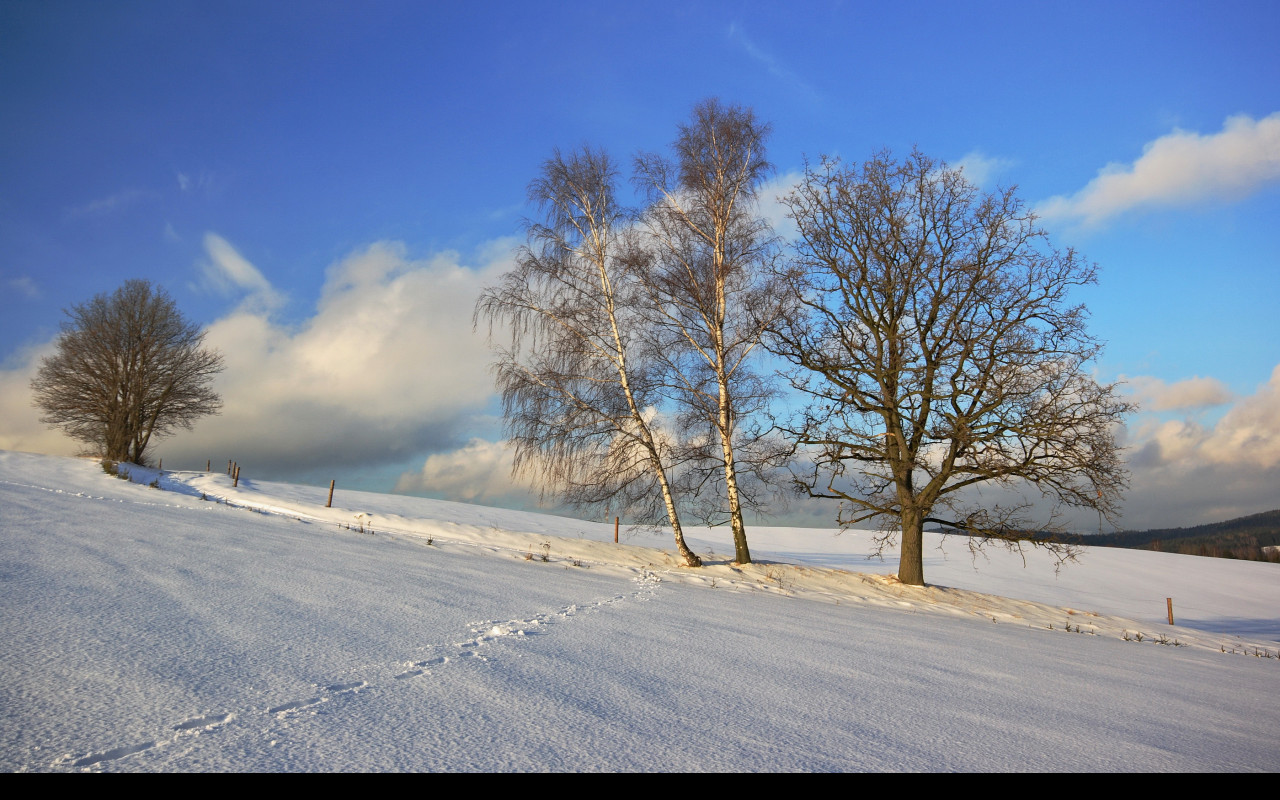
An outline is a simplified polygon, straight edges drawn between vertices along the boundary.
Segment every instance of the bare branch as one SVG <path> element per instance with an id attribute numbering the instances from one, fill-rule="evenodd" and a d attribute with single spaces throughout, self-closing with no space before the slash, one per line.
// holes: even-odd
<path id="1" fill-rule="evenodd" d="M 637 263 L 624 227 L 632 214 L 615 201 L 616 170 L 605 153 L 585 147 L 566 156 L 556 151 L 530 186 L 530 198 L 544 215 L 544 221 L 528 225 L 528 242 L 518 255 L 516 267 L 481 295 L 474 318 L 487 320 L 491 336 L 499 324 L 510 330 L 510 346 L 497 347 L 494 369 L 501 396 L 508 440 L 514 445 L 514 470 L 539 477 L 544 492 L 580 509 L 609 509 L 642 524 L 669 523 L 684 564 L 697 567 L 702 561 L 685 545 L 671 476 L 680 463 L 672 438 L 659 423 L 655 410 L 661 400 L 655 371 L 644 350 L 643 318 L 635 309 L 643 294 L 631 266 Z"/>
<path id="2" fill-rule="evenodd" d="M 144 280 L 129 280 L 112 295 L 100 294 L 70 309 L 54 354 L 44 359 L 32 385 L 35 405 L 43 411 L 41 420 L 90 445 L 105 458 L 142 464 L 151 439 L 169 435 L 179 429 L 190 429 L 200 416 L 219 413 L 221 399 L 208 385 L 224 367 L 220 354 L 203 348 L 204 332 L 185 320 L 168 294 Z"/>
<path id="3" fill-rule="evenodd" d="M 685 496 L 699 500 L 699 516 L 712 524 L 727 521 L 733 530 L 736 562 L 750 562 L 742 510 L 763 507 L 763 497 L 792 448 L 760 421 L 776 391 L 773 383 L 753 368 L 753 355 L 768 323 L 779 315 L 781 294 L 771 285 L 767 267 L 778 249 L 772 231 L 756 210 L 757 189 L 772 171 L 764 147 L 770 131 L 749 109 L 709 100 L 699 103 L 671 146 L 672 158 L 644 153 L 636 159 L 636 182 L 651 201 L 643 217 L 644 249 L 635 268 L 645 293 L 643 309 L 649 320 L 650 352 L 658 365 L 664 391 L 682 409 L 678 419 L 689 467 L 682 475 Z"/>
<path id="4" fill-rule="evenodd" d="M 1039 534 L 1055 524 L 1032 525 L 1029 502 L 983 508 L 963 500 L 964 490 L 985 483 L 1029 488 L 1063 507 L 1091 508 L 1114 516 L 1128 478 L 1113 431 L 1133 405 L 1119 396 L 1114 385 L 1100 384 L 1085 369 L 1102 348 L 1086 331 L 1087 310 L 1070 302 L 1071 289 L 1096 282 L 1096 267 L 1071 250 L 1056 250 L 1011 188 L 983 195 L 963 175 L 916 152 L 900 163 L 884 152 L 856 168 L 825 159 L 786 200 L 800 234 L 793 261 L 777 271 L 794 303 L 770 330 L 769 347 L 794 366 L 789 379 L 811 402 L 785 428 L 813 457 L 813 471 L 796 478 L 810 495 L 842 498 L 859 522 L 878 517 L 903 530 L 901 581 L 924 583 L 920 544 L 924 522 L 940 522 L 971 535 L 975 547 L 988 540 L 1049 547 L 1064 561 L 1075 554 Z"/>

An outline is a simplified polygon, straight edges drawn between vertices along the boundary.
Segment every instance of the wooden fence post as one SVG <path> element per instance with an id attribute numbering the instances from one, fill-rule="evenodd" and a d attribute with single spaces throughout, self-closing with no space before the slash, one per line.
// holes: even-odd
<path id="1" fill-rule="evenodd" d="M 233 488 L 238 487 L 238 482 L 240 474 L 240 469 L 237 464 L 234 469 L 233 478 Z"/>
<path id="2" fill-rule="evenodd" d="M 1170 625 L 1174 625 L 1173 607 L 1171 598 L 1167 598 L 1168 622 Z"/>
<path id="3" fill-rule="evenodd" d="M 326 504 L 326 508 L 331 508 L 335 483 L 335 479 L 331 479 L 329 490 L 328 499 Z"/>
<path id="4" fill-rule="evenodd" d="M 615 516 L 614 542 L 617 543 L 619 542 L 619 529 L 620 517 Z"/>
<path id="5" fill-rule="evenodd" d="M 207 459 L 206 472 L 210 472 L 211 470 L 211 459 Z"/>

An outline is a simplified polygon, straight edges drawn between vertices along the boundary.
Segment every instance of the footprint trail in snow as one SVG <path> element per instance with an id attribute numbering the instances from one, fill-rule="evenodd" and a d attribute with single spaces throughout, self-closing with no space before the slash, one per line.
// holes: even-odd
<path id="1" fill-rule="evenodd" d="M 536 614 L 527 618 L 503 621 L 494 620 L 472 623 L 469 638 L 451 644 L 429 645 L 422 649 L 436 652 L 431 658 L 397 664 L 391 681 L 403 681 L 430 675 L 436 670 L 463 663 L 484 663 L 490 661 L 487 651 L 498 642 L 516 643 L 531 637 L 550 634 L 554 626 L 578 616 L 597 612 L 622 602 L 650 600 L 662 581 L 656 574 L 646 569 L 633 580 L 637 588 L 632 591 L 585 604 L 570 604 L 556 611 Z M 354 697 L 366 691 L 385 688 L 362 680 L 348 680 L 317 686 L 314 695 L 285 701 L 266 708 L 203 714 L 169 726 L 167 737 L 80 754 L 65 754 L 51 763 L 50 767 L 86 771 L 105 768 L 112 762 L 145 752 L 160 749 L 226 728 L 236 723 L 281 721 L 304 713 L 317 713 L 317 709 L 345 697 Z M 268 727 L 263 729 L 263 736 L 270 735 Z"/>

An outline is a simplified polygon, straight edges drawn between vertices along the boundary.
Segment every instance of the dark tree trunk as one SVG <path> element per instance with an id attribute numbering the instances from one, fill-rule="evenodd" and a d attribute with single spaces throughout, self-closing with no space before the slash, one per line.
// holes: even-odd
<path id="1" fill-rule="evenodd" d="M 916 510 L 904 509 L 901 513 L 901 541 L 900 562 L 898 577 L 903 584 L 924 586 L 922 550 L 923 528 L 923 516 Z"/>

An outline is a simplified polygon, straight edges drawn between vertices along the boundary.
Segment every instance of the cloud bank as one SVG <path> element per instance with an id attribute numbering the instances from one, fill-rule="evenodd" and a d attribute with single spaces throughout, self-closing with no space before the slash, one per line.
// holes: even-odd
<path id="1" fill-rule="evenodd" d="M 328 268 L 315 313 L 295 326 L 281 323 L 273 316 L 280 297 L 267 279 L 223 238 L 211 233 L 205 239 L 208 261 L 200 267 L 209 280 L 243 296 L 237 307 L 207 328 L 206 344 L 222 352 L 226 367 L 214 383 L 223 400 L 223 413 L 197 421 L 194 429 L 157 442 L 155 451 L 169 465 L 182 469 L 233 458 L 260 477 L 296 475 L 319 467 L 388 464 L 436 451 L 451 451 L 466 442 L 493 393 L 489 350 L 481 333 L 472 332 L 472 308 L 482 286 L 508 267 L 509 246 L 492 248 L 491 259 L 477 267 L 464 266 L 456 253 L 444 253 L 420 260 L 408 258 L 402 245 L 382 242 L 356 252 Z M 0 448 L 71 455 L 82 447 L 40 424 L 28 387 L 42 356 L 52 352 L 52 341 L 12 357 L 10 368 L 0 371 Z"/>
<path id="2" fill-rule="evenodd" d="M 1089 225 L 1097 224 L 1130 210 L 1159 205 L 1187 205 L 1205 201 L 1229 201 L 1244 197 L 1280 180 L 1280 111 L 1258 120 L 1245 115 L 1228 117 L 1221 132 L 1205 135 L 1178 129 L 1145 145 L 1143 155 L 1130 165 L 1110 163 L 1085 187 L 1070 197 L 1056 196 L 1042 203 L 1036 211 L 1046 218 L 1078 219 Z"/>
<path id="3" fill-rule="evenodd" d="M 0 370 L 0 449 L 68 456 L 75 455 L 83 448 L 81 444 L 44 425 L 39 419 L 40 413 L 32 404 L 31 381 L 35 376 L 42 359 L 53 354 L 56 338 L 37 345 L 26 347 L 11 355 Z"/>
<path id="4" fill-rule="evenodd" d="M 1280 508 L 1276 487 L 1280 485 L 1280 364 L 1254 394 L 1238 399 L 1216 423 L 1208 426 L 1191 417 L 1173 420 L 1156 418 L 1140 419 L 1131 429 L 1129 459 L 1133 474 L 1126 528 L 1185 527 Z M 1152 379 L 1149 383 L 1159 389 L 1150 395 L 1156 400 L 1151 410 L 1195 410 L 1221 401 L 1226 388 L 1209 379 L 1197 379 L 1166 385 Z M 1141 382 L 1132 378 L 1129 384 L 1141 386 Z"/>
<path id="5" fill-rule="evenodd" d="M 484 503 L 494 503 L 532 508 L 536 506 L 537 491 L 532 481 L 512 478 L 512 451 L 505 443 L 473 438 L 463 447 L 452 452 L 433 454 L 427 457 L 421 471 L 402 473 L 394 488 L 395 493 L 427 494 L 448 499 Z"/>
<path id="6" fill-rule="evenodd" d="M 467 440 L 467 429 L 494 392 L 487 366 L 491 357 L 482 335 L 472 331 L 471 313 L 483 283 L 508 266 L 500 260 L 475 269 L 462 265 L 455 253 L 411 261 L 399 244 L 377 243 L 329 267 L 315 314 L 295 328 L 275 323 L 265 302 L 248 302 L 210 327 L 207 342 L 225 354 L 226 368 L 216 387 L 225 399 L 223 415 L 202 421 L 194 433 L 177 438 L 164 448 L 203 461 L 204 453 L 282 471 L 324 465 L 393 463 L 423 452 L 451 448 Z M 219 249 L 214 239 L 210 256 L 256 298 L 273 292 L 252 266 Z"/>
<path id="7" fill-rule="evenodd" d="M 1237 401 L 1215 425 L 1207 427 L 1190 418 L 1181 420 L 1149 421 L 1135 429 L 1136 463 L 1147 466 L 1195 466 L 1228 465 L 1266 470 L 1280 468 L 1280 364 L 1273 371 L 1269 381 L 1261 385 L 1255 394 Z M 1165 403 L 1152 409 L 1185 409 L 1224 402 L 1230 396 L 1215 380 L 1198 378 L 1162 387 L 1163 391 L 1154 395 Z"/>
<path id="8" fill-rule="evenodd" d="M 1223 404 L 1231 401 L 1233 396 L 1223 383 L 1217 379 L 1196 377 L 1170 384 L 1160 379 L 1148 376 L 1126 377 L 1121 378 L 1139 401 L 1143 410 L 1160 411 L 1194 410 Z"/>

